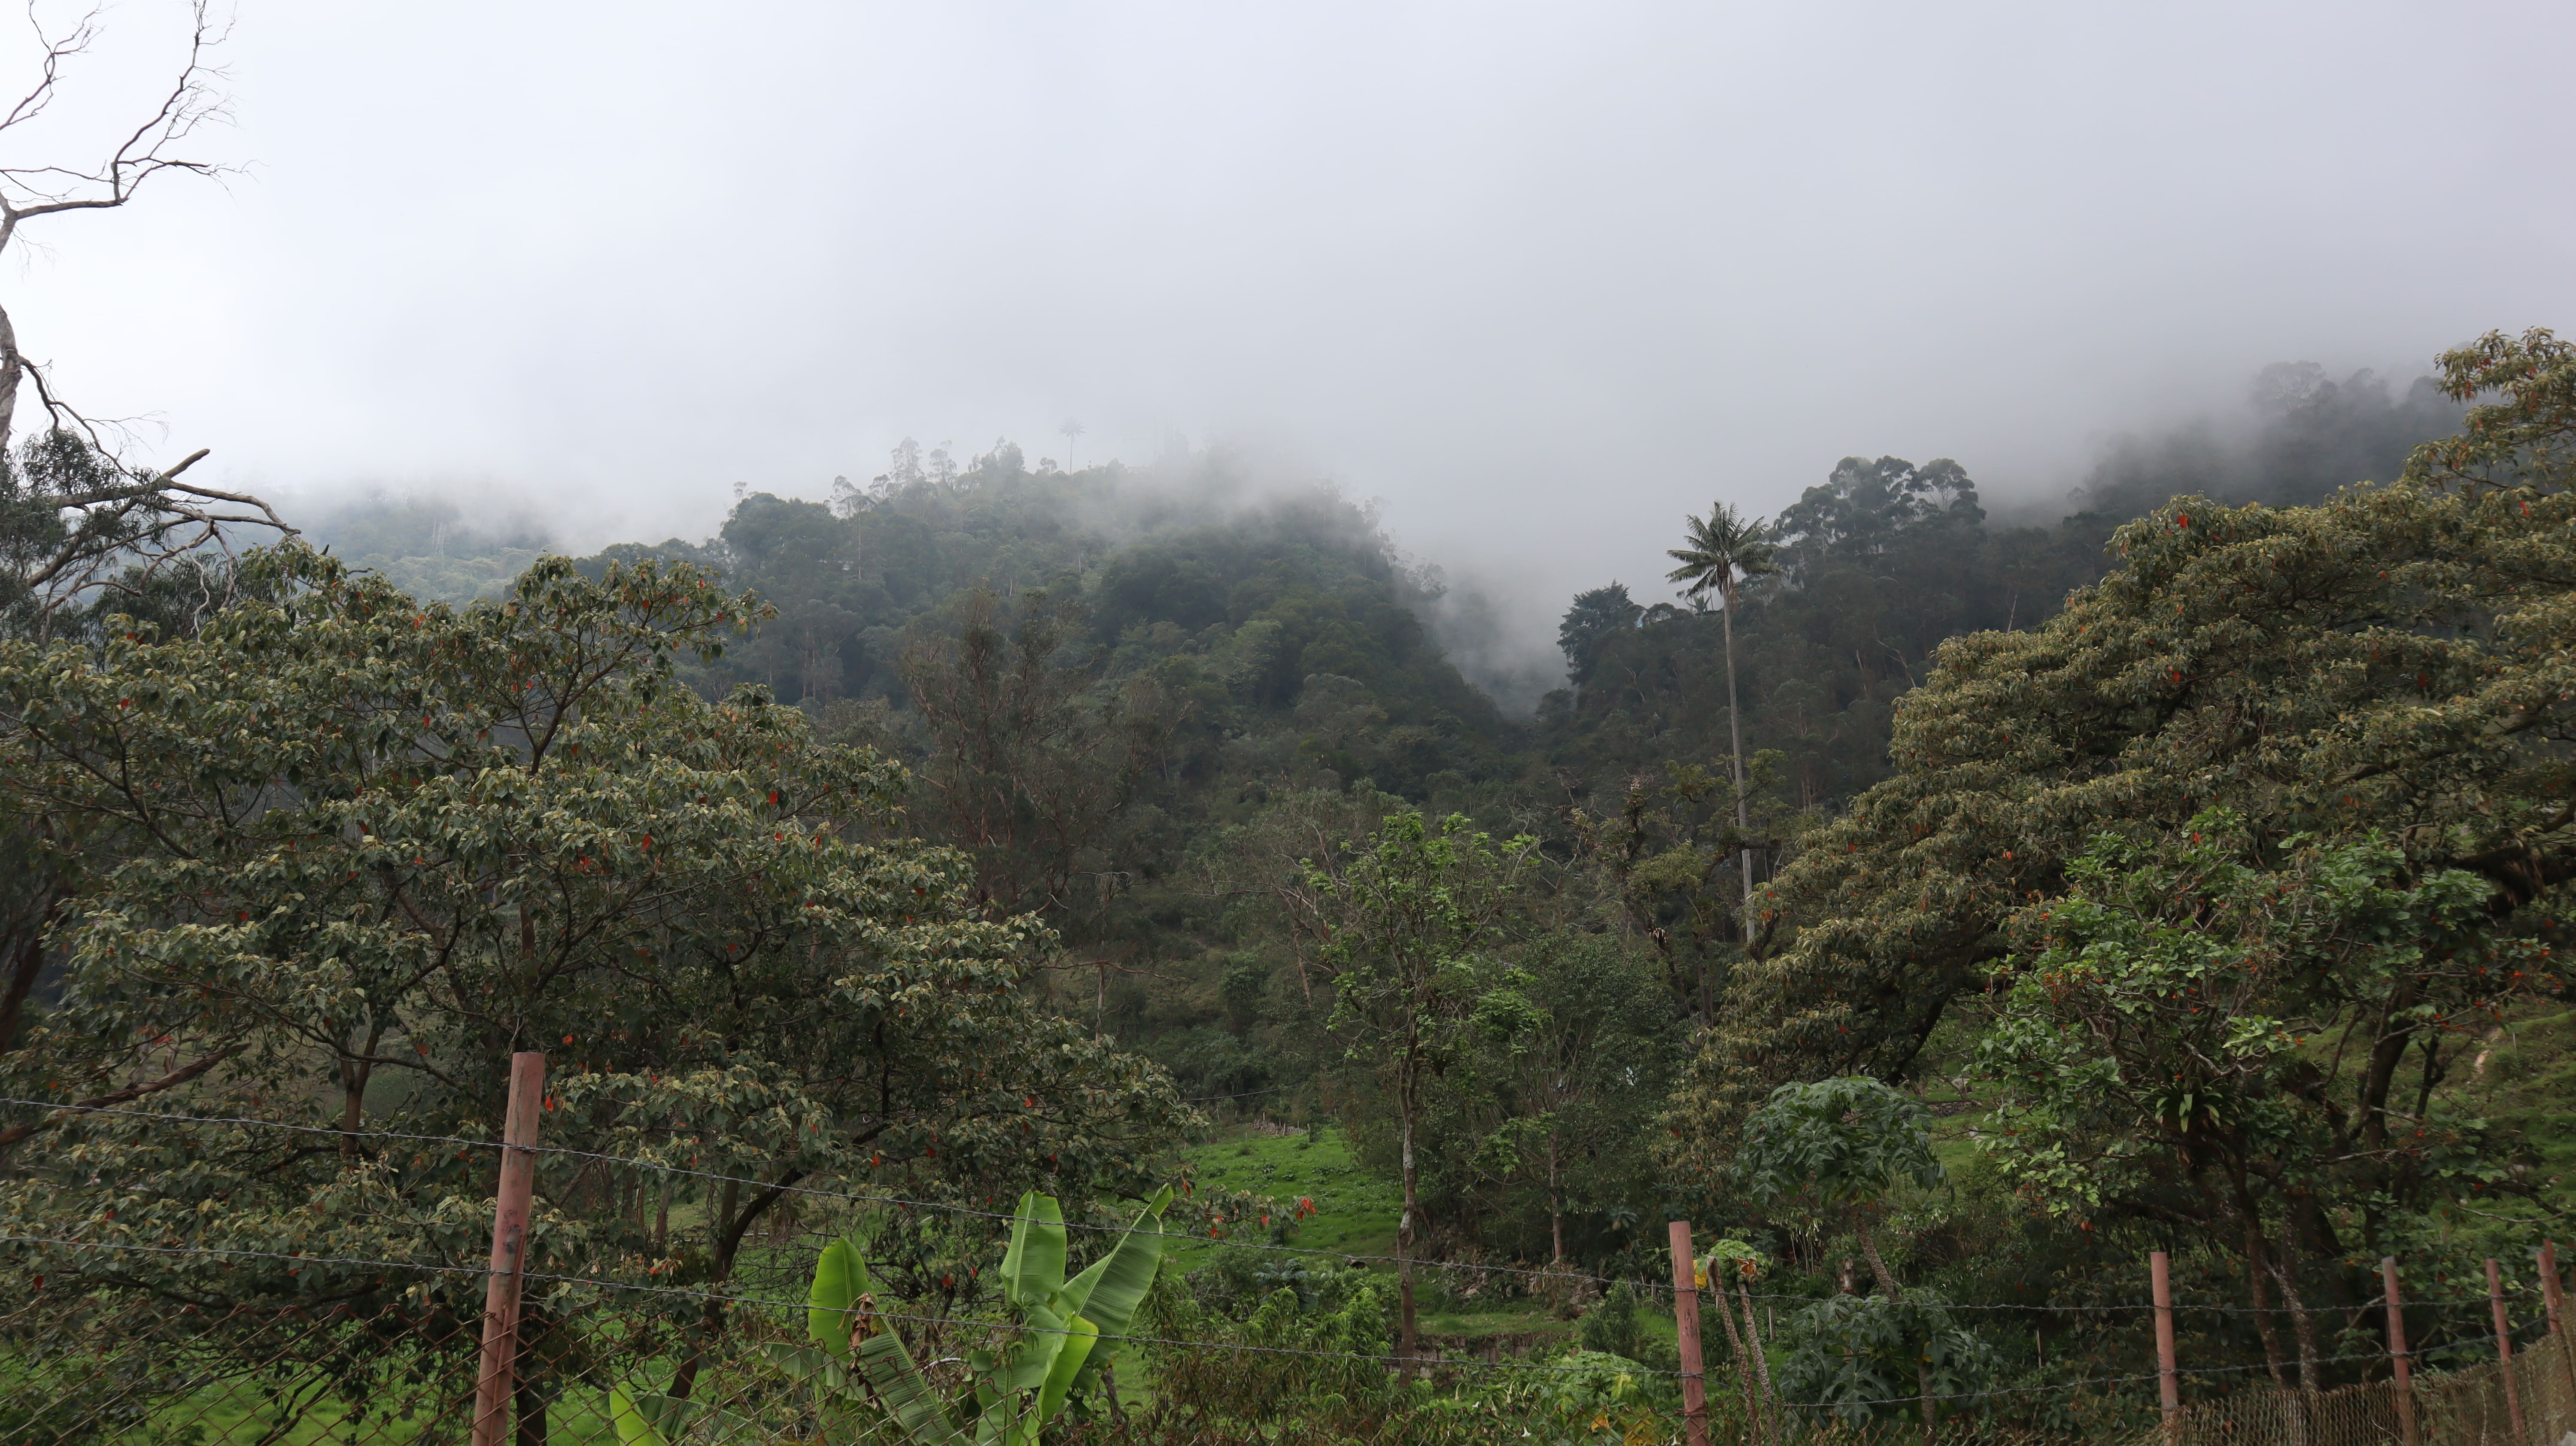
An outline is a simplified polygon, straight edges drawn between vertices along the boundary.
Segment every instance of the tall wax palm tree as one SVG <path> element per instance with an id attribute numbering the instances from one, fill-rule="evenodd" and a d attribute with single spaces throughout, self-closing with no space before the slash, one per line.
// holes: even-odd
<path id="1" fill-rule="evenodd" d="M 1667 551 L 1680 565 L 1668 574 L 1668 581 L 1687 584 L 1683 595 L 1697 601 L 1716 591 L 1722 604 L 1736 818 L 1740 837 L 1749 830 L 1749 823 L 1732 639 L 1732 619 L 1739 600 L 1739 585 L 1746 579 L 1779 572 L 1766 521 L 1748 518 L 1722 499 L 1713 503 L 1707 517 L 1686 517 L 1686 546 Z M 1744 941 L 1750 942 L 1750 897 L 1753 884 L 1753 868 L 1749 846 L 1739 849 L 1746 911 L 1742 924 Z"/>

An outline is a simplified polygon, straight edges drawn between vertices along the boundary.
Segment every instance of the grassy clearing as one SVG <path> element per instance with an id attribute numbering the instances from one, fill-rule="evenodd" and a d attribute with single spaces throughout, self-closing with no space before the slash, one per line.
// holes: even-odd
<path id="1" fill-rule="evenodd" d="M 1377 1257 L 1393 1253 L 1402 1199 L 1397 1186 L 1366 1171 L 1355 1158 L 1341 1131 L 1321 1127 L 1310 1133 L 1275 1135 L 1242 1128 L 1188 1151 L 1194 1178 L 1209 1188 L 1245 1191 L 1268 1197 L 1291 1212 L 1301 1196 L 1313 1199 L 1317 1214 L 1289 1230 L 1287 1243 L 1301 1248 Z M 1205 1254 L 1203 1248 L 1176 1253 L 1187 1268 Z"/>
<path id="2" fill-rule="evenodd" d="M 1402 1209 L 1399 1186 L 1366 1170 L 1354 1156 L 1345 1135 L 1329 1127 L 1283 1136 L 1244 1126 L 1188 1151 L 1194 1177 L 1205 1187 L 1245 1191 L 1264 1196 L 1291 1210 L 1300 1197 L 1314 1200 L 1316 1215 L 1286 1231 L 1284 1243 L 1304 1249 L 1367 1257 L 1391 1256 Z M 1419 1327 L 1429 1334 L 1472 1337 L 1530 1334 L 1571 1336 L 1573 1325 L 1552 1316 L 1544 1302 L 1524 1298 L 1440 1302 L 1426 1283 Z M 1196 1245 L 1174 1251 L 1175 1266 L 1185 1272 L 1207 1263 L 1212 1247 Z M 1392 1266 L 1382 1260 L 1368 1260 L 1365 1268 L 1392 1276 Z M 1665 1319 L 1661 1328 L 1669 1336 L 1673 1323 Z"/>

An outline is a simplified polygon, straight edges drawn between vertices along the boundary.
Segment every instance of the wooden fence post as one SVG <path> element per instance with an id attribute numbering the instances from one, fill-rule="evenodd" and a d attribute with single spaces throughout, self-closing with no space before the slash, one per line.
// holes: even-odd
<path id="1" fill-rule="evenodd" d="M 2527 1442 L 2528 1437 L 2512 1365 L 2509 1317 L 2502 1290 L 2500 1266 L 2496 1259 L 2490 1257 L 2485 1261 L 2489 1284 L 2491 1309 L 2499 1357 L 2499 1364 L 2513 1438 L 2516 1443 Z"/>
<path id="2" fill-rule="evenodd" d="M 2544 1287 L 2549 1329 L 2572 1388 L 2576 1388 L 2576 1341 L 2571 1341 L 2561 1328 L 2564 1307 L 2563 1290 L 2555 1256 L 2554 1241 L 2544 1241 L 2540 1249 L 2539 1258 Z"/>
<path id="3" fill-rule="evenodd" d="M 2165 1251 L 2154 1251 L 2150 1257 L 2152 1294 L 2154 1304 L 2162 1431 L 2165 1446 L 2179 1446 L 2181 1429 L 2175 1338 L 2169 1274 L 2169 1257 Z"/>
<path id="4" fill-rule="evenodd" d="M 500 1446 L 512 1397 L 520 1306 L 520 1290 L 535 1163 L 535 1146 L 544 1091 L 545 1056 L 537 1051 L 513 1054 L 500 1164 L 475 1408 L 471 1429 L 472 1446 Z"/>
<path id="5" fill-rule="evenodd" d="M 2539 1264 L 2543 1282 L 2544 1299 L 2547 1313 L 2547 1328 L 2553 1336 L 2560 1331 L 2563 1295 L 2555 1257 L 2554 1241 L 2544 1240 L 2539 1250 Z"/>
<path id="6" fill-rule="evenodd" d="M 2395 1407 L 2400 1427 L 2401 1446 L 2419 1446 L 2418 1430 L 2411 1391 L 2411 1363 L 2402 1311 L 2399 1277 L 2396 1260 L 2392 1255 L 2381 1261 L 2388 1340 L 2392 1363 Z"/>
<path id="7" fill-rule="evenodd" d="M 1708 1446 L 1706 1399 L 1700 1336 L 1698 1289 L 1690 1223 L 1676 1219 L 1668 1224 L 1673 1273 L 1676 1318 L 1687 1446 Z"/>

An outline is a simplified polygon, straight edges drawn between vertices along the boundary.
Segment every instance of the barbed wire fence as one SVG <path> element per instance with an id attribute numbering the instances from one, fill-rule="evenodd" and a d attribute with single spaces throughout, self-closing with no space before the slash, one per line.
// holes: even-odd
<path id="1" fill-rule="evenodd" d="M 804 1289 L 822 1235 L 777 1239 L 732 1281 L 710 1288 L 660 1279 L 660 1265 L 553 1272 L 528 1256 L 529 1188 L 549 1156 L 652 1172 L 714 1186 L 768 1183 L 657 1161 L 545 1146 L 535 1140 L 542 1060 L 517 1086 L 505 1140 L 359 1131 L 371 1143 L 493 1151 L 499 1156 L 490 1258 L 393 1259 L 223 1244 L 170 1231 L 0 1232 L 0 1442 L 504 1442 L 919 1442 L 853 1386 L 818 1387 Z M 1050 1442 L 1435 1445 L 1496 1439 L 1746 1446 L 1917 1441 L 1933 1435 L 1912 1422 L 1853 1420 L 1875 1408 L 1910 1409 L 1918 1397 L 1798 1402 L 1729 1378 L 1742 1360 L 1705 1361 L 1691 1330 L 1699 1312 L 1772 1301 L 1811 1306 L 1813 1296 L 1699 1286 L 1690 1280 L 1687 1226 L 1676 1222 L 1674 1282 L 1479 1264 L 1475 1272 L 1620 1285 L 1674 1307 L 1683 1346 L 1679 1368 L 1530 1359 L 1452 1349 L 1406 1361 L 1376 1342 L 1197 1337 L 1146 1328 L 1112 1338 L 1139 1364 L 1128 1389 L 1047 1429 Z M 2496 1358 L 2432 1371 L 2407 1354 L 2402 1315 L 2392 1311 L 2389 1350 L 2339 1353 L 2319 1363 L 2390 1366 L 2391 1378 L 2315 1392 L 2248 1380 L 2266 1365 L 2183 1365 L 2172 1347 L 2175 1313 L 2287 1311 L 2212 1301 L 2104 1304 L 2101 1314 L 2152 1313 L 2165 1347 L 2156 1369 L 1940 1395 L 1937 1439 L 1968 1446 L 2066 1441 L 1987 1408 L 2051 1393 L 2162 1400 L 2135 1446 L 2555 1446 L 2576 1427 L 2576 1354 L 2562 1325 L 2553 1252 L 2543 1250 L 2544 1310 L 2517 1324 L 2491 1261 L 2488 1293 L 2405 1301 L 2406 1306 L 2492 1310 Z M 968 1356 L 1005 1346 L 1019 1327 L 977 1313 L 887 1302 L 871 1314 L 910 1340 L 935 1389 L 969 1390 Z M 1000 1226 L 1013 1214 L 959 1203 L 815 1185 L 790 1192 L 845 1208 L 926 1211 Z M 281 1130 L 347 1138 L 353 1131 L 291 1122 L 128 1109 L 81 1109 L 145 1127 Z M 1391 1259 L 1245 1240 L 1235 1248 L 1364 1264 Z M 2185 1405 L 2182 1383 L 2245 1385 Z M 1953 1309 L 2067 1312 L 2070 1306 L 2000 1303 Z M 1444 1393 L 1405 1384 L 1424 1375 L 1477 1389 Z"/>

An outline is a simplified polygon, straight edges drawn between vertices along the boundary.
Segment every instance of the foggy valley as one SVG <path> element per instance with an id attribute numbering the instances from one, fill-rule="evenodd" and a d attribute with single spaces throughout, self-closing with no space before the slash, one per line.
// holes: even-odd
<path id="1" fill-rule="evenodd" d="M 0 361 L 0 1441 L 1083 1446 L 1907 1445 L 2542 1446 L 2576 1435 L 2576 1333 L 2561 1318 L 2576 1097 L 2576 353 L 2563 6 L 1373 6 L 326 6 L 308 0 L 37 2 L 1 49 Z"/>

